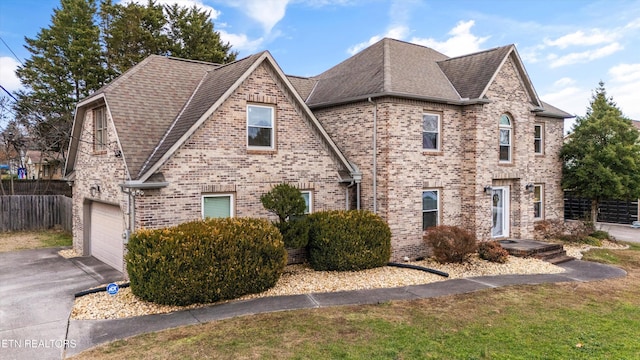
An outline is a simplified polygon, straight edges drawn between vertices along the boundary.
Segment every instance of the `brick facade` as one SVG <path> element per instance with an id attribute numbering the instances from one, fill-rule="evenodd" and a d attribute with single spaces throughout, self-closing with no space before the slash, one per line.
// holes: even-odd
<path id="1" fill-rule="evenodd" d="M 462 226 L 474 232 L 480 240 L 491 240 L 492 214 L 491 195 L 483 193 L 485 186 L 507 186 L 510 192 L 509 237 L 520 238 L 533 238 L 533 194 L 525 189 L 526 184 L 544 184 L 544 214 L 547 219 L 563 219 L 562 192 L 560 187 L 561 169 L 559 151 L 562 144 L 563 120 L 539 117 L 532 112 L 533 106 L 512 59 L 508 58 L 487 91 L 488 104 L 460 106 L 382 96 L 374 100 L 315 109 L 314 113 L 341 149 L 363 172 L 362 193 L 362 209 L 373 210 L 373 121 L 375 112 L 377 125 L 377 211 L 388 223 L 392 231 L 393 261 L 404 257 L 417 258 L 425 255 L 422 226 L 422 190 L 439 190 L 440 210 L 439 220 L 441 224 Z M 439 152 L 422 150 L 422 116 L 425 112 L 441 115 L 441 144 Z M 508 114 L 513 120 L 512 136 L 513 150 L 511 164 L 499 163 L 499 119 L 502 114 Z M 534 124 L 544 124 L 544 155 L 534 155 Z"/>

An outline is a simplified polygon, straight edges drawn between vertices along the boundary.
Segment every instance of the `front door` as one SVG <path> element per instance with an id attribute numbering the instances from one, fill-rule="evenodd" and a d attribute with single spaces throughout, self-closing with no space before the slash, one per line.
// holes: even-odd
<path id="1" fill-rule="evenodd" d="M 509 187 L 493 187 L 492 192 L 492 237 L 496 238 L 509 237 Z"/>

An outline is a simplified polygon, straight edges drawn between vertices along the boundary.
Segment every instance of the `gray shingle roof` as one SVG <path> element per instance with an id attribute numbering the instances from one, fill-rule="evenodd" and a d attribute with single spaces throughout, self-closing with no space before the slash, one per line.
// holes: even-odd
<path id="1" fill-rule="evenodd" d="M 152 154 L 148 157 L 135 178 L 138 178 L 153 165 L 163 157 L 167 152 L 222 96 L 254 63 L 263 53 L 259 53 L 234 62 L 209 70 L 198 85 L 192 95 L 188 100 L 181 103 L 185 105 L 170 126 L 165 127 L 166 132 L 163 138 L 159 140 Z"/>
<path id="2" fill-rule="evenodd" d="M 159 56 L 151 56 L 100 91 L 104 95 L 113 119 L 127 164 L 132 176 L 136 174 L 150 155 L 180 111 L 184 104 L 190 97 L 198 84 L 208 71 L 217 68 L 219 65 L 184 60 Z"/>
<path id="3" fill-rule="evenodd" d="M 439 66 L 456 89 L 462 98 L 477 99 L 481 97 L 488 84 L 496 73 L 506 57 L 512 49 L 512 45 L 509 45 L 481 52 L 459 57 L 453 58 L 438 62 Z"/>

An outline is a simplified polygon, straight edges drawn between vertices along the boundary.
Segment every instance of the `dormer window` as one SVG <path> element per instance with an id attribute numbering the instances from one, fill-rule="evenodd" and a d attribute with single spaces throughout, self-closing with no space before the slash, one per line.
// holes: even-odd
<path id="1" fill-rule="evenodd" d="M 510 163 L 512 160 L 512 119 L 508 115 L 504 114 L 500 117 L 499 128 L 499 161 L 505 163 Z"/>
<path id="2" fill-rule="evenodd" d="M 275 132 L 274 109 L 272 106 L 247 105 L 247 145 L 249 149 L 255 149 L 260 150 L 264 149 L 269 150 L 273 150 L 275 141 Z"/>

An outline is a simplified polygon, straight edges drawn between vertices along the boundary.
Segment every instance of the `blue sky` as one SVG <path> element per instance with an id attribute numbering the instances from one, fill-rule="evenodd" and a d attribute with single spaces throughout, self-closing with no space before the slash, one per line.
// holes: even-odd
<path id="1" fill-rule="evenodd" d="M 196 4 L 210 10 L 215 27 L 242 57 L 265 49 L 270 51 L 286 74 L 308 76 L 316 75 L 347 58 L 356 52 L 384 37 L 390 37 L 427 46 L 452 57 L 514 43 L 539 96 L 544 100 L 572 114 L 584 115 L 593 91 L 600 80 L 604 81 L 608 93 L 629 118 L 640 120 L 640 1 L 608 0 L 601 1 L 567 0 L 400 0 L 393 1 L 367 0 L 157 0 L 158 3 Z M 50 26 L 53 8 L 59 7 L 59 0 L 1 0 L 0 5 L 0 36 L 8 46 L 0 42 L 0 84 L 12 92 L 20 86 L 12 71 L 20 64 L 9 48 L 22 60 L 30 56 L 24 48 L 24 37 L 35 37 L 41 28 Z M 148 0 L 135 0 L 144 3 Z"/>

